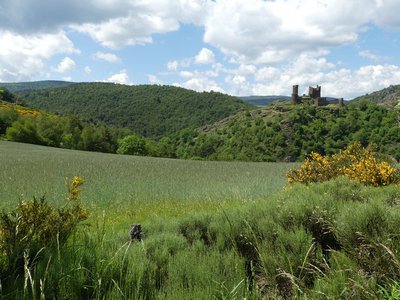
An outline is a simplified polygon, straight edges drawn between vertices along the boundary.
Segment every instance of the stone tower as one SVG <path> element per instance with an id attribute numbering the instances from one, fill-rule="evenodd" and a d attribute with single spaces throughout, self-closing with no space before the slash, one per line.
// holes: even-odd
<path id="1" fill-rule="evenodd" d="M 292 104 L 298 104 L 298 87 L 300 86 L 296 85 L 293 85 L 292 90 L 291 100 L 292 98 Z"/>

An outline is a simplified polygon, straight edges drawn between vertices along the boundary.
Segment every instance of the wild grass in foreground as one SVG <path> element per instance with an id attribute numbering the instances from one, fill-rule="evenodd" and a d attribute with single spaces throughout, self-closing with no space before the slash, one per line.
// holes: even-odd
<path id="1" fill-rule="evenodd" d="M 35 299 L 40 297 L 70 299 L 286 299 L 396 299 L 400 274 L 400 238 L 398 231 L 400 224 L 400 191 L 396 185 L 380 188 L 366 187 L 342 177 L 332 181 L 307 186 L 297 185 L 290 187 L 268 199 L 256 201 L 240 207 L 232 207 L 213 212 L 194 212 L 187 216 L 175 216 L 167 219 L 153 214 L 141 223 L 145 232 L 143 241 L 128 241 L 126 228 L 110 228 L 110 222 L 119 222 L 105 217 L 81 227 L 67 244 L 55 250 L 46 248 L 34 259 L 25 258 L 24 270 L 19 277 L 11 277 L 1 272 L 1 298 Z"/>
<path id="2" fill-rule="evenodd" d="M 244 299 L 397 299 L 400 279 L 400 237 L 398 230 L 400 223 L 400 191 L 397 185 L 382 187 L 369 187 L 342 177 L 327 182 L 288 186 L 279 192 L 229 201 L 229 191 L 224 196 L 195 201 L 196 197 L 157 198 L 150 200 L 118 202 L 119 208 L 114 209 L 109 201 L 97 206 L 93 197 L 86 204 L 94 209 L 94 214 L 71 237 L 63 246 L 42 248 L 35 254 L 25 250 L 22 259 L 22 267 L 17 275 L 9 270 L 5 253 L 0 253 L 0 298 L 15 299 Z M 128 241 L 129 224 L 139 219 L 145 234 L 142 241 Z M 208 165 L 203 176 L 215 181 L 215 185 L 230 184 L 220 172 L 221 182 L 212 175 L 212 165 Z M 46 148 L 34 148 L 43 163 L 43 149 L 49 159 L 56 154 Z M 192 177 L 193 186 L 207 190 L 207 185 L 194 181 L 202 177 Z M 150 166 L 151 162 L 130 160 L 125 161 Z M 65 191 L 63 197 L 53 202 L 55 206 L 65 200 Z M 93 158 L 83 156 L 80 166 Z M 82 197 L 91 196 L 84 185 Z M 176 177 L 184 181 L 184 176 L 175 171 Z M 65 152 L 58 150 L 65 163 Z M 236 165 L 220 165 L 228 169 Z M 54 173 L 48 164 L 47 170 Z M 199 170 L 199 165 L 190 167 Z M 182 161 L 172 161 L 176 163 L 187 163 Z M 26 159 L 32 156 L 26 153 Z"/>

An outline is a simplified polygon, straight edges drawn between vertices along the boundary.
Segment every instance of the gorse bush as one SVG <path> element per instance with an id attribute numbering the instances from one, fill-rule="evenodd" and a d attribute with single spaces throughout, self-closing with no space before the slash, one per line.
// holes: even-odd
<path id="1" fill-rule="evenodd" d="M 71 181 L 67 183 L 68 189 L 67 204 L 61 208 L 57 208 L 53 206 L 43 197 L 39 199 L 34 197 L 31 201 L 22 200 L 13 211 L 8 213 L 4 212 L 0 213 L 0 255 L 4 263 L 2 273 L 21 272 L 24 265 L 28 260 L 37 261 L 39 253 L 47 249 L 59 249 L 68 239 L 74 231 L 79 223 L 88 218 L 88 212 L 79 204 L 79 196 L 80 190 L 77 188 L 83 184 L 82 178 L 75 176 Z"/>
<path id="2" fill-rule="evenodd" d="M 358 181 L 366 185 L 379 186 L 385 186 L 394 183 L 398 183 L 400 180 L 399 172 L 397 168 L 393 166 L 388 162 L 381 159 L 369 148 L 364 148 L 359 142 L 355 142 L 337 154 L 324 156 L 318 153 L 313 152 L 309 155 L 298 169 L 289 171 L 287 175 L 289 183 L 295 183 L 297 182 L 307 184 L 313 182 L 323 182 L 339 176 L 346 176 L 353 180 Z"/>

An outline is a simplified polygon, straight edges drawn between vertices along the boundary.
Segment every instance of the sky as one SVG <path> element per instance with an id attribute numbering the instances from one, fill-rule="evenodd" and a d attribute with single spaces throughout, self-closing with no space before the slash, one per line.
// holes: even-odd
<path id="1" fill-rule="evenodd" d="M 308 86 L 322 85 L 322 96 L 342 97 L 349 99 L 400 83 L 400 0 L 0 0 L 0 82 L 13 82 L 47 80 L 64 80 L 78 82 L 104 81 L 125 84 L 150 84 L 173 85 L 200 91 L 217 91 L 237 96 L 258 95 L 291 95 L 291 85 L 300 84 L 299 93 L 306 93 Z"/>

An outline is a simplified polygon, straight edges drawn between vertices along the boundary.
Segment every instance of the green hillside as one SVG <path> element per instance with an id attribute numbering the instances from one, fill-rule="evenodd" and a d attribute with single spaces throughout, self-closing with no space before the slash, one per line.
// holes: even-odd
<path id="1" fill-rule="evenodd" d="M 198 127 L 215 122 L 243 109 L 253 107 L 234 97 L 215 92 L 206 92 L 200 93 L 185 89 L 171 86 L 144 85 L 136 86 L 131 86 L 106 83 L 82 83 L 61 88 L 47 89 L 22 92 L 18 94 L 29 106 L 46 110 L 55 113 L 73 115 L 92 121 L 101 121 L 113 126 L 128 128 L 143 136 L 156 138 L 173 133 L 186 127 Z"/>
<path id="2" fill-rule="evenodd" d="M 270 106 L 246 112 L 242 112 L 199 130 L 186 130 L 175 135 L 169 140 L 163 139 L 165 151 L 171 156 L 183 158 L 194 158 L 224 160 L 267 161 L 295 161 L 303 158 L 313 150 L 323 154 L 331 154 L 355 141 L 359 141 L 365 146 L 371 143 L 375 144 L 379 151 L 390 155 L 398 160 L 400 159 L 400 129 L 398 125 L 398 111 L 390 110 L 373 102 L 364 100 L 350 103 L 344 107 L 339 107 L 332 105 L 317 108 L 311 105 L 295 105 L 279 102 Z"/>
<path id="3" fill-rule="evenodd" d="M 392 85 L 388 87 L 378 91 L 358 97 L 353 100 L 357 101 L 364 100 L 369 100 L 384 106 L 389 107 L 393 107 L 397 106 L 400 102 L 400 85 Z"/>
<path id="4" fill-rule="evenodd" d="M 8 83 L 4 83 L 0 82 L 0 87 L 3 87 L 7 89 L 12 92 L 15 92 L 27 90 L 35 90 L 49 88 L 63 87 L 68 86 L 74 84 L 73 82 L 61 81 L 53 80 L 50 80 L 46 81 L 40 81 L 26 82 Z"/>
<path id="5" fill-rule="evenodd" d="M 88 123 L 71 116 L 61 116 L 46 112 L 46 111 L 29 108 L 10 102 L 1 100 L 1 89 L 0 91 L 0 139 L 18 142 L 43 145 L 62 148 L 76 149 L 103 152 L 116 152 L 118 145 L 118 139 L 133 133 L 126 129 L 114 128 L 100 123 L 96 124 Z"/>

